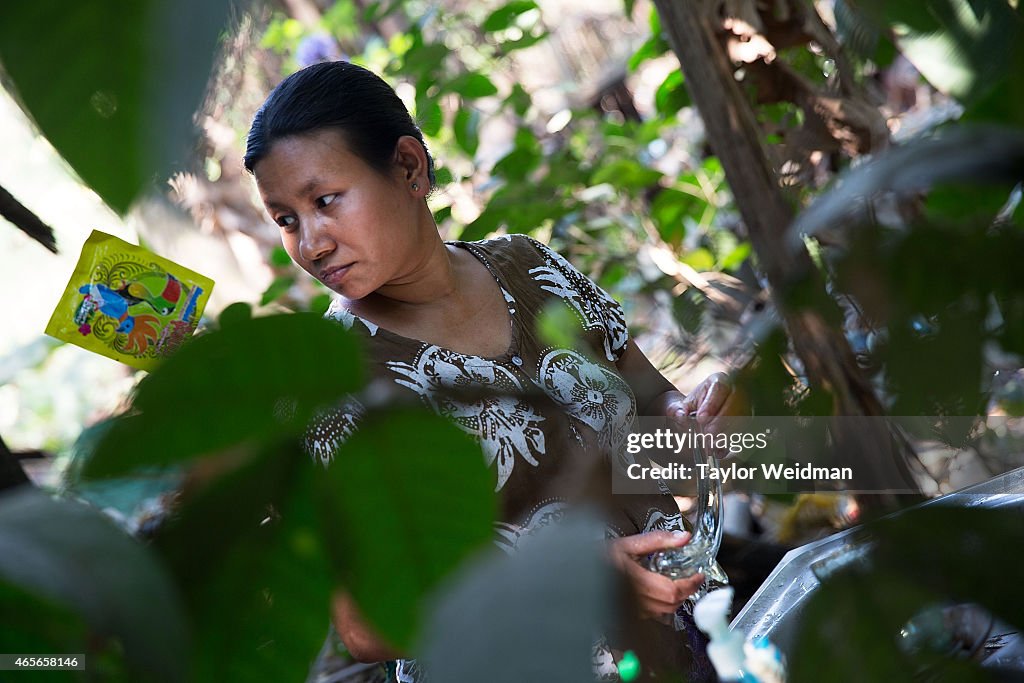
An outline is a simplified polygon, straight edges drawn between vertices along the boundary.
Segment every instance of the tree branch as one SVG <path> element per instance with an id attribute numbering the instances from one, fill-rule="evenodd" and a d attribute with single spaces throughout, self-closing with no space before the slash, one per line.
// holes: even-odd
<path id="1" fill-rule="evenodd" d="M 686 76 L 686 87 L 704 122 L 710 146 L 721 162 L 760 265 L 768 280 L 774 302 L 781 313 L 795 352 L 804 366 L 811 384 L 831 392 L 835 416 L 883 416 L 883 407 L 859 367 L 840 326 L 829 322 L 843 320 L 837 306 L 827 295 L 819 272 L 815 269 L 806 250 L 791 251 L 783 237 L 796 212 L 792 203 L 783 193 L 771 166 L 753 110 L 733 76 L 733 67 L 722 44 L 716 0 L 654 0 L 663 25 Z M 864 475 L 874 482 L 889 482 L 885 488 L 916 488 L 901 457 L 886 461 L 873 457 L 864 462 Z M 872 439 L 861 440 L 862 447 L 870 447 Z M 878 448 L 867 453 L 892 452 Z"/>
<path id="2" fill-rule="evenodd" d="M 0 185 L 0 216 L 1 216 L 52 252 L 57 253 L 56 241 L 52 228 L 45 224 L 31 211 L 22 204 L 4 188 Z"/>

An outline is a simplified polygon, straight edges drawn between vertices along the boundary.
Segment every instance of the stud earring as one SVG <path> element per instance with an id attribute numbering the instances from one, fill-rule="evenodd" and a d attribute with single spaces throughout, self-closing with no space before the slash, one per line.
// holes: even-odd
<path id="1" fill-rule="evenodd" d="M 411 189 L 414 191 L 418 191 L 419 189 L 419 185 L 415 182 L 414 181 L 411 185 Z"/>

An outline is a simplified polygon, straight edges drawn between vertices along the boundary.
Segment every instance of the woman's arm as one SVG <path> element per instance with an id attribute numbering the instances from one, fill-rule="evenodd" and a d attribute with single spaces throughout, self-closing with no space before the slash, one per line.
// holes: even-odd
<path id="1" fill-rule="evenodd" d="M 638 414 L 642 416 L 662 416 L 667 414 L 666 410 L 671 402 L 686 399 L 650 362 L 631 338 L 617 364 L 619 372 L 630 386 L 636 398 Z"/>
<path id="2" fill-rule="evenodd" d="M 337 589 L 332 596 L 331 615 L 333 624 L 346 648 L 355 660 L 362 663 L 385 661 L 403 657 L 398 653 L 379 636 L 368 625 L 349 594 L 343 590 Z"/>
<path id="3" fill-rule="evenodd" d="M 633 340 L 630 340 L 616 366 L 633 391 L 637 401 L 637 409 L 640 416 L 664 416 L 680 419 L 694 414 L 700 419 L 709 419 L 719 415 L 736 414 L 736 397 L 724 373 L 714 373 L 697 385 L 689 395 L 682 394 L 653 366 Z"/>

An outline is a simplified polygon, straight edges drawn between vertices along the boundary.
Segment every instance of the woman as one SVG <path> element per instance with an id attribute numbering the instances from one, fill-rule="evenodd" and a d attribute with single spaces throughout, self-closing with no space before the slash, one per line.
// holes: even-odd
<path id="1" fill-rule="evenodd" d="M 376 75 L 349 63 L 335 62 L 312 65 L 282 81 L 257 113 L 248 137 L 245 165 L 253 174 L 270 217 L 280 226 L 284 247 L 297 264 L 339 295 L 327 314 L 366 338 L 372 377 L 410 395 L 477 436 L 494 473 L 501 502 L 500 542 L 509 547 L 561 513 L 571 493 L 560 488 L 574 464 L 603 453 L 618 457 L 635 415 L 714 416 L 722 410 L 730 391 L 721 377 L 709 378 L 687 397 L 678 392 L 655 369 L 630 339 L 619 305 L 552 250 L 524 235 L 473 243 L 442 242 L 425 199 L 435 183 L 432 159 L 420 132 L 395 92 Z M 643 569 L 636 559 L 654 551 L 684 545 L 688 539 L 672 497 L 633 495 L 609 523 L 611 556 L 634 587 L 642 614 L 652 621 L 686 623 L 679 607 L 701 586 L 703 577 L 674 581 Z M 334 624 L 350 652 L 362 662 L 401 658 L 366 626 L 350 598 L 339 592 L 332 609 Z M 325 416 L 311 429 L 307 444 L 310 453 L 328 463 L 336 447 L 358 423 L 361 407 L 355 399 Z M 537 335 L 537 318 L 551 304 L 568 306 L 584 328 L 580 343 L 572 348 L 554 348 Z M 400 660 L 399 680 L 416 680 L 414 663 Z M 615 675 L 607 649 L 597 651 L 598 667 Z"/>

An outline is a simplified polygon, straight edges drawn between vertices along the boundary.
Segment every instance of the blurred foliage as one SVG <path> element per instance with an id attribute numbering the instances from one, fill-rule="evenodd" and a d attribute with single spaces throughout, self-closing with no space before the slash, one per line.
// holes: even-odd
<path id="1" fill-rule="evenodd" d="M 227 16 L 228 2 L 145 0 L 126 4 L 115 0 L 97 0 L 72 6 L 57 0 L 9 4 L 0 23 L 0 59 L 7 82 L 39 129 L 76 172 L 111 207 L 123 215 L 142 192 L 151 189 L 155 178 L 163 179 L 185 164 L 194 135 L 191 116 L 199 106 L 218 43 Z M 74 58 L 67 56 L 72 45 Z"/>
<path id="2" fill-rule="evenodd" d="M 928 506 L 867 526 L 857 542 L 871 545 L 868 559 L 826 578 L 808 602 L 791 661 L 791 680 L 795 683 L 806 681 L 974 681 L 1019 680 L 1020 672 L 997 672 L 967 660 L 951 657 L 940 637 L 938 648 L 909 646 L 908 623 L 938 606 L 974 604 L 1000 620 L 1009 630 L 1019 629 L 1024 608 L 1024 590 L 1001 570 L 1019 566 L 1024 539 L 1024 521 L 1018 509 L 992 509 Z M 958 630 L 979 636 L 978 629 L 964 624 Z M 968 651 L 968 644 L 951 643 L 952 649 Z M 984 633 L 986 621 L 983 617 L 978 625 Z M 947 637 L 952 634 L 943 628 L 941 635 Z"/>
<path id="3" fill-rule="evenodd" d="M 0 611 L 8 615 L 18 614 L 18 629 L 6 628 L 0 634 L 0 650 L 11 653 L 89 653 L 98 657 L 107 645 L 100 638 L 114 638 L 122 649 L 123 661 L 137 672 L 153 672 L 153 680 L 172 681 L 185 680 L 186 666 L 182 656 L 188 646 L 189 633 L 181 599 L 166 570 L 150 550 L 136 542 L 99 511 L 79 503 L 55 500 L 36 490 L 18 490 L 0 496 Z"/>
<path id="4" fill-rule="evenodd" d="M 71 651 L 101 658 L 95 639 L 76 635 L 84 632 L 111 636 L 124 646 L 124 659 L 132 672 L 111 673 L 105 680 L 138 680 L 139 671 L 154 671 L 155 680 L 179 681 L 288 679 L 309 668 L 326 632 L 331 592 L 340 584 L 354 596 L 373 625 L 399 647 L 408 647 L 418 632 L 419 607 L 453 569 L 489 542 L 495 513 L 494 481 L 474 440 L 436 415 L 412 410 L 368 414 L 357 435 L 345 443 L 326 472 L 317 472 L 299 442 L 312 414 L 360 388 L 363 363 L 354 341 L 340 325 L 301 313 L 252 319 L 241 306 L 226 310 L 222 329 L 198 337 L 139 383 L 130 411 L 102 431 L 78 472 L 81 487 L 94 477 L 127 476 L 157 467 L 185 467 L 201 455 L 184 488 L 183 499 L 150 548 L 138 544 L 97 511 L 32 492 L 1 498 L 0 547 L 17 548 L 0 558 L 0 606 L 5 611 L 29 601 L 37 618 L 6 638 L 12 643 L 46 643 L 45 651 Z M 58 605 L 76 615 L 66 629 L 56 631 L 46 626 Z M 438 535 L 434 515 L 451 521 Z"/>

